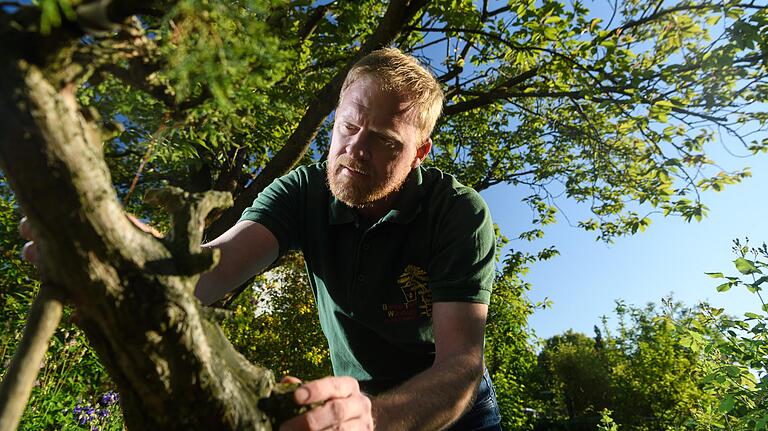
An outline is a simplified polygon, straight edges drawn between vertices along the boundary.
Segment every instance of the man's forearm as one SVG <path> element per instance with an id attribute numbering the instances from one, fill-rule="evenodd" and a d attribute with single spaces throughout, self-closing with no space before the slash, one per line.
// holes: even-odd
<path id="1" fill-rule="evenodd" d="M 473 358 L 457 357 L 436 364 L 410 379 L 397 388 L 372 398 L 372 406 L 375 426 L 377 430 L 437 430 L 442 429 L 459 419 L 471 404 L 482 373 L 482 363 Z"/>
<path id="2" fill-rule="evenodd" d="M 261 272 L 270 264 L 275 261 L 278 255 L 278 243 L 273 234 L 264 226 L 254 222 L 246 221 L 241 221 L 219 237 L 212 241 L 202 245 L 203 247 L 216 248 L 220 251 L 219 264 L 209 272 L 201 275 L 195 290 L 195 294 L 204 304 L 209 305 L 222 297 L 227 293 L 249 279 L 253 275 Z"/>

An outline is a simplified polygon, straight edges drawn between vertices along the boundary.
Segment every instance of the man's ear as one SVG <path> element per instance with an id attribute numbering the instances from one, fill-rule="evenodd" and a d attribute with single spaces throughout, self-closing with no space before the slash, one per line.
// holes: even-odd
<path id="1" fill-rule="evenodd" d="M 423 141 L 421 146 L 417 148 L 416 156 L 412 164 L 412 168 L 418 167 L 428 155 L 431 149 L 432 145 L 432 141 L 430 137 Z"/>

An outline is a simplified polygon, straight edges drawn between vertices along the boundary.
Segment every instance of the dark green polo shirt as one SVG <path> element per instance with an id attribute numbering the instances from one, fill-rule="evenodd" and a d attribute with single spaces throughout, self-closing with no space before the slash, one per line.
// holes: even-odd
<path id="1" fill-rule="evenodd" d="M 489 303 L 494 275 L 494 229 L 487 206 L 477 192 L 437 169 L 419 167 L 409 175 L 392 210 L 372 226 L 362 225 L 355 210 L 333 197 L 328 188 L 324 163 L 300 167 L 275 181 L 259 195 L 240 219 L 261 223 L 273 233 L 278 241 L 281 255 L 292 248 L 303 251 L 311 286 L 316 299 L 322 328 L 328 340 L 335 375 L 347 375 L 358 379 L 366 390 L 374 392 L 391 388 L 433 365 L 435 351 L 431 317 L 433 302 L 449 301 Z"/>

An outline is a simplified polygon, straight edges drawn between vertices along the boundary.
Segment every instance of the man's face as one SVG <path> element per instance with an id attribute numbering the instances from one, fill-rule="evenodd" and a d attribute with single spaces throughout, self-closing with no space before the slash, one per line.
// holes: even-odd
<path id="1" fill-rule="evenodd" d="M 420 130 L 417 126 L 417 118 L 406 99 L 392 92 L 380 91 L 374 77 L 363 76 L 347 89 L 337 109 L 328 159 L 327 179 L 331 190 L 336 198 L 353 207 L 366 207 L 390 197 L 401 187 L 410 171 L 419 165 L 428 153 L 431 143 L 428 139 L 422 142 Z"/>

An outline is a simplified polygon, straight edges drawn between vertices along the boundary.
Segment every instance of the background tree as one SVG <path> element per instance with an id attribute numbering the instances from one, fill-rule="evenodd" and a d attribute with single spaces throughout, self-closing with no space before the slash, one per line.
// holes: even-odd
<path id="1" fill-rule="evenodd" d="M 293 252 L 283 259 L 280 266 L 257 278 L 252 287 L 252 292 L 240 296 L 233 305 L 233 315 L 223 322 L 223 328 L 232 344 L 251 361 L 270 369 L 280 376 L 299 376 L 304 380 L 316 379 L 332 374 L 328 345 L 321 329 L 315 305 L 315 300 L 307 279 L 302 254 Z"/>
<path id="2" fill-rule="evenodd" d="M 546 340 L 538 359 L 538 371 L 534 376 L 542 392 L 544 416 L 535 429 L 545 430 L 566 429 L 596 429 L 605 419 L 603 411 L 610 411 L 610 416 L 619 429 L 634 430 L 673 430 L 688 429 L 694 418 L 694 406 L 709 408 L 716 404 L 710 392 L 704 390 L 701 383 L 706 367 L 703 358 L 686 346 L 683 335 L 674 329 L 672 321 L 691 322 L 698 311 L 685 308 L 668 298 L 662 311 L 651 305 L 641 308 L 628 306 L 619 300 L 616 310 L 618 329 L 615 335 L 604 326 L 601 338 L 603 346 L 598 348 L 595 339 L 569 331 Z M 717 335 L 713 325 L 701 325 L 700 329 L 710 335 Z"/>
<path id="3" fill-rule="evenodd" d="M 602 349 L 597 349 L 595 340 L 579 333 L 568 331 L 561 335 L 557 335 L 546 340 L 538 359 L 539 372 L 544 381 L 541 389 L 555 396 L 553 402 L 558 408 L 550 412 L 556 417 L 563 415 L 570 421 L 587 416 L 593 416 L 601 410 L 610 406 L 610 367 Z"/>
<path id="4" fill-rule="evenodd" d="M 689 321 L 670 320 L 679 331 L 682 344 L 703 358 L 703 386 L 718 402 L 696 404 L 694 420 L 699 427 L 720 430 L 768 430 L 768 342 L 766 338 L 766 324 L 768 309 L 762 292 L 768 276 L 764 275 L 768 264 L 768 247 L 764 242 L 759 246 L 750 246 L 748 239 L 741 241 L 736 239 L 732 249 L 736 257 L 733 264 L 738 272 L 735 276 L 726 276 L 720 272 L 708 274 L 713 278 L 722 279 L 717 291 L 726 292 L 732 288 L 743 288 L 754 294 L 755 308 L 741 317 L 730 316 L 721 308 L 705 306 Z M 715 328 L 707 332 L 706 328 Z"/>
<path id="5" fill-rule="evenodd" d="M 432 164 L 456 174 L 463 182 L 479 190 L 502 183 L 526 187 L 535 225 L 554 222 L 558 195 L 584 202 L 593 215 L 579 222 L 605 240 L 645 228 L 653 210 L 697 220 L 706 212 L 698 191 L 719 188 L 748 176 L 748 171 L 722 172 L 707 153 L 720 131 L 736 136 L 749 154 L 766 150 L 766 142 L 750 141 L 753 132 L 764 128 L 766 117 L 757 103 L 765 99 L 766 6 L 747 2 L 616 3 L 611 20 L 594 19 L 582 3 L 522 2 L 497 5 L 490 2 L 413 0 L 333 2 L 251 0 L 234 4 L 197 0 L 131 5 L 117 0 L 98 2 L 42 0 L 38 8 L 5 1 L 0 12 L 0 40 L 3 44 L 0 125 L 0 164 L 20 203 L 39 231 L 51 274 L 84 319 L 80 322 L 119 386 L 129 389 L 121 401 L 132 424 L 150 420 L 166 420 L 167 390 L 143 389 L 157 397 L 140 397 L 132 381 L 167 382 L 167 376 L 150 372 L 138 378 L 109 346 L 129 356 L 131 344 L 111 345 L 115 317 L 145 310 L 149 334 L 180 323 L 159 308 L 181 301 L 194 329 L 196 308 L 183 300 L 189 292 L 157 300 L 146 287 L 168 282 L 189 285 L 210 259 L 180 243 L 179 226 L 139 199 L 148 188 L 174 184 L 192 192 L 210 189 L 234 193 L 232 209 L 216 209 L 207 220 L 206 236 L 213 237 L 227 229 L 264 186 L 296 164 L 321 159 L 329 143 L 328 122 L 344 75 L 354 61 L 376 48 L 392 44 L 427 60 L 444 84 L 449 98 L 436 133 Z M 165 227 L 176 226 L 170 246 L 140 235 L 121 219 L 111 186 L 129 209 Z M 86 273 L 95 266 L 144 287 L 127 289 L 142 294 L 117 304 L 123 290 L 94 287 Z M 499 283 L 498 296 L 514 307 L 522 289 L 515 283 Z M 514 274 L 518 262 L 551 255 L 550 248 L 536 256 L 510 254 L 505 274 Z M 136 340 L 165 361 L 176 352 L 150 340 Z M 506 333 L 519 338 L 526 331 L 513 319 Z M 173 262 L 160 273 L 145 262 Z M 232 404 L 223 401 L 198 426 Z M 541 229 L 518 234 L 523 240 L 540 237 Z M 182 419 L 199 420 L 207 410 L 198 409 Z M 73 165 L 65 170 L 56 161 L 71 156 Z M 221 370 L 250 368 L 237 360 Z M 98 150 L 102 150 L 112 177 L 108 178 Z M 233 427 L 244 415 L 227 417 Z M 198 322 L 216 340 L 210 325 Z M 194 405 L 178 395 L 175 402 Z"/>

